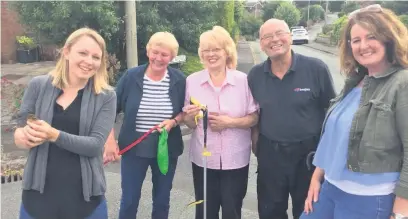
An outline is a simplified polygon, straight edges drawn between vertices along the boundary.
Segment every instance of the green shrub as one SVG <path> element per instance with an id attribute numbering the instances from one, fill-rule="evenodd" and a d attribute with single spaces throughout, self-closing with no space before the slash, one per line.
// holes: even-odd
<path id="1" fill-rule="evenodd" d="M 338 44 L 340 37 L 341 34 L 343 30 L 343 28 L 347 22 L 348 21 L 347 16 L 343 16 L 335 21 L 333 25 L 333 31 L 331 35 L 331 43 L 336 44 Z"/>
<path id="2" fill-rule="evenodd" d="M 328 32 L 332 31 L 334 27 L 333 28 L 333 24 L 327 24 L 323 26 L 322 31 L 323 34 L 327 34 Z"/>
<path id="3" fill-rule="evenodd" d="M 345 14 L 344 12 L 339 12 L 338 15 L 339 18 L 343 17 Z"/>
<path id="4" fill-rule="evenodd" d="M 181 70 L 186 76 L 190 75 L 190 74 L 201 70 L 204 68 L 197 53 L 195 53 L 187 52 L 184 48 L 180 48 L 179 51 L 179 55 L 186 55 L 186 63 L 185 63 L 181 66 Z"/>
<path id="5" fill-rule="evenodd" d="M 402 24 L 403 22 L 408 29 L 408 14 L 403 14 L 405 15 L 400 15 L 399 18 L 402 22 Z"/>

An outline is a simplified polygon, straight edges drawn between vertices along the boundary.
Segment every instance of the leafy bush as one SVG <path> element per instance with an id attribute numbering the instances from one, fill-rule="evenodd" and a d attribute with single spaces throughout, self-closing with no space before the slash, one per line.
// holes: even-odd
<path id="1" fill-rule="evenodd" d="M 322 31 L 323 34 L 326 34 L 333 30 L 334 27 L 333 24 L 327 24 L 323 26 Z"/>
<path id="2" fill-rule="evenodd" d="M 201 70 L 204 68 L 197 53 L 188 52 L 186 49 L 182 48 L 180 48 L 179 51 L 179 55 L 186 55 L 186 63 L 184 63 L 181 67 L 181 71 L 187 76 L 193 73 Z"/>
<path id="3" fill-rule="evenodd" d="M 338 18 L 340 18 L 344 16 L 346 14 L 343 12 L 339 12 L 338 14 Z"/>
<path id="4" fill-rule="evenodd" d="M 27 50 L 34 48 L 36 45 L 33 39 L 29 37 L 25 36 L 16 36 L 16 40 L 18 44 L 19 48 Z"/>
<path id="5" fill-rule="evenodd" d="M 330 39 L 333 44 L 338 44 L 340 37 L 341 34 L 343 30 L 343 28 L 347 22 L 348 21 L 347 16 L 343 16 L 335 21 L 333 25 L 333 31 L 331 35 L 331 39 Z"/>
<path id="6" fill-rule="evenodd" d="M 309 19 L 315 21 L 315 22 L 320 20 L 323 19 L 324 19 L 325 15 L 325 11 L 322 6 L 318 5 L 312 5 L 309 10 Z"/>
<path id="7" fill-rule="evenodd" d="M 252 13 L 246 12 L 244 12 L 244 16 L 239 25 L 239 30 L 240 28 L 241 35 L 248 36 L 257 36 L 258 34 L 259 29 L 262 24 L 262 20 L 259 18 L 255 17 Z"/>

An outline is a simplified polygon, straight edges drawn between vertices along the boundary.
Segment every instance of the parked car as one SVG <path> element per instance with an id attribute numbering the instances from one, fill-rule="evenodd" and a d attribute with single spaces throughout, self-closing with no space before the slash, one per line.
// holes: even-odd
<path id="1" fill-rule="evenodd" d="M 309 38 L 307 30 L 303 28 L 298 28 L 300 29 L 292 29 L 291 35 L 292 33 L 292 38 L 293 44 L 299 43 L 303 43 L 308 44 L 309 40 Z"/>
<path id="2" fill-rule="evenodd" d="M 291 30 L 296 29 L 305 29 L 304 26 L 293 26 L 292 25 Z"/>

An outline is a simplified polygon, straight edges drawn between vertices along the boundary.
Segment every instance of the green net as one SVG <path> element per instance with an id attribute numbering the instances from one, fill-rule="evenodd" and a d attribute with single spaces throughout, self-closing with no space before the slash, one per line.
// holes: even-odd
<path id="1" fill-rule="evenodd" d="M 165 128 L 162 128 L 162 132 L 160 134 L 158 143 L 157 158 L 158 165 L 160 172 L 164 175 L 166 175 L 168 171 L 169 162 L 168 149 L 167 138 L 168 140 L 168 134 Z"/>

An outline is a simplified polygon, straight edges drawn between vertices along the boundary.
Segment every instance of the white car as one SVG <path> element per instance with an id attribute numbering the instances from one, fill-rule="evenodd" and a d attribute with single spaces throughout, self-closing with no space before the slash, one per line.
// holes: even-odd
<path id="1" fill-rule="evenodd" d="M 302 28 L 303 29 L 292 29 L 292 33 L 291 31 L 292 36 L 293 44 L 300 42 L 301 43 L 305 43 L 307 44 L 309 40 L 309 38 L 307 30 Z"/>

